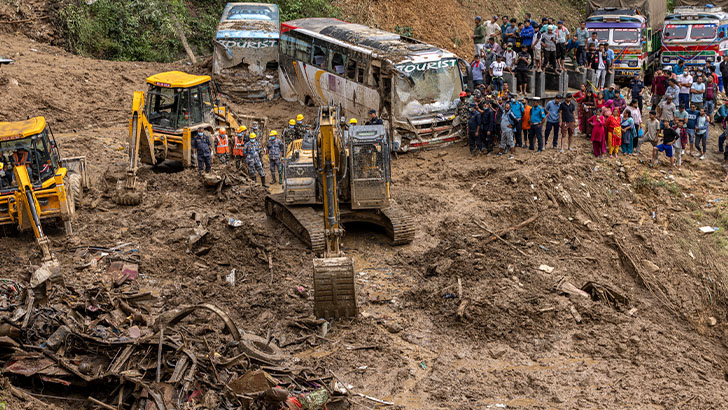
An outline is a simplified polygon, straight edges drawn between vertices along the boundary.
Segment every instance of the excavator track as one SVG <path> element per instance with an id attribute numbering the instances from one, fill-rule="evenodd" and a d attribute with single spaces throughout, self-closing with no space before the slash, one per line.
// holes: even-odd
<path id="1" fill-rule="evenodd" d="M 317 254 L 322 254 L 325 249 L 325 238 L 322 219 L 322 216 L 311 207 L 301 206 L 288 207 L 284 203 L 283 195 L 268 195 L 266 198 L 266 204 L 265 209 L 267 215 L 276 219 L 282 223 L 302 241 L 308 245 Z"/>
<path id="2" fill-rule="evenodd" d="M 412 216 L 401 208 L 395 205 L 391 205 L 390 207 L 381 209 L 381 211 L 389 221 L 387 231 L 390 239 L 393 245 L 402 245 L 411 243 L 413 241 L 415 233 L 415 222 Z"/>

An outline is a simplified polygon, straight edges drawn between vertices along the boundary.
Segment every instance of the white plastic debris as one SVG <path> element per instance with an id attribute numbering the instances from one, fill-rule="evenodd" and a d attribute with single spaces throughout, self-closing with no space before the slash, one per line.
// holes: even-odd
<path id="1" fill-rule="evenodd" d="M 713 233 L 719 230 L 719 228 L 718 227 L 704 226 L 699 228 L 701 232 L 705 234 L 709 233 Z"/>
<path id="2" fill-rule="evenodd" d="M 554 267 L 552 267 L 548 265 L 543 264 L 541 265 L 540 265 L 538 269 L 547 273 L 551 273 L 554 271 Z"/>

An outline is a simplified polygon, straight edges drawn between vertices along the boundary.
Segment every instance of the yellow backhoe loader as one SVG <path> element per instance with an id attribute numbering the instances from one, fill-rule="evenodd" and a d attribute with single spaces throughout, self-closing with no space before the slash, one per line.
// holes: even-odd
<path id="1" fill-rule="evenodd" d="M 148 92 L 134 91 L 129 128 L 129 161 L 125 181 L 120 181 L 115 198 L 117 203 L 125 205 L 136 205 L 142 202 L 145 186 L 136 179 L 139 163 L 157 165 L 166 160 L 180 161 L 184 167 L 195 166 L 191 145 L 192 131 L 205 130 L 209 138 L 221 127 L 233 130 L 238 129 L 238 122 L 228 108 L 220 104 L 218 92 L 214 83 L 209 76 L 198 76 L 176 71 L 172 71 L 154 75 L 146 79 Z"/>
<path id="2" fill-rule="evenodd" d="M 266 196 L 266 213 L 280 221 L 317 253 L 323 253 L 324 258 L 314 260 L 314 293 L 315 315 L 322 318 L 355 316 L 357 312 L 353 262 L 341 252 L 340 243 L 344 231 L 342 223 L 363 222 L 384 227 L 394 245 L 410 243 L 414 236 L 414 220 L 392 202 L 389 189 L 391 156 L 385 129 L 382 125 L 352 126 L 346 132 L 341 128 L 338 109 L 332 106 L 320 107 L 314 136 L 292 141 L 287 149 L 283 193 Z"/>
<path id="3" fill-rule="evenodd" d="M 48 220 L 62 222 L 68 235 L 72 233 L 71 223 L 87 182 L 85 157 L 61 158 L 59 149 L 51 130 L 44 117 L 36 117 L 25 121 L 13 122 L 0 122 L 0 225 L 15 225 L 21 231 L 29 229 L 33 231 L 42 255 L 42 266 L 31 279 L 31 286 L 44 280 L 59 267 L 50 250 L 49 241 L 43 230 L 42 221 Z"/>

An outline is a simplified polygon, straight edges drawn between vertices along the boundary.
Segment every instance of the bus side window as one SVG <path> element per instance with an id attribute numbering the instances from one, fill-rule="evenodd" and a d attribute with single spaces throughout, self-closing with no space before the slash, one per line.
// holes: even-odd
<path id="1" fill-rule="evenodd" d="M 326 68 L 327 50 L 318 45 L 314 45 L 313 58 L 313 64 L 320 68 Z"/>
<path id="2" fill-rule="evenodd" d="M 346 77 L 352 80 L 356 80 L 357 61 L 351 58 L 349 58 L 346 65 Z"/>
<path id="3" fill-rule="evenodd" d="M 305 63 L 310 63 L 311 43 L 304 39 L 298 38 L 295 40 L 296 48 L 295 59 Z"/>
<path id="4" fill-rule="evenodd" d="M 361 65 L 359 65 L 358 70 L 357 77 L 356 81 L 362 84 L 364 83 L 364 77 L 365 67 L 364 67 Z"/>
<path id="5" fill-rule="evenodd" d="M 332 50 L 331 69 L 332 71 L 339 75 L 344 75 L 345 67 L 346 56 L 343 54 Z"/>
<path id="6" fill-rule="evenodd" d="M 378 88 L 379 87 L 380 79 L 380 67 L 372 65 L 372 77 L 371 75 L 372 81 L 372 85 Z"/>

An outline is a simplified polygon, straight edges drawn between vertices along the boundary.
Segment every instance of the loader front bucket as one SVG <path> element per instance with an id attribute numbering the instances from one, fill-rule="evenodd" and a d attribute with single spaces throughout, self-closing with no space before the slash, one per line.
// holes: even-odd
<path id="1" fill-rule="evenodd" d="M 314 274 L 314 313 L 317 318 L 337 318 L 354 317 L 358 314 L 354 273 L 354 266 L 352 257 L 334 257 L 330 258 L 317 258 L 313 260 Z"/>

